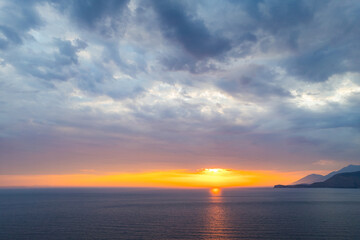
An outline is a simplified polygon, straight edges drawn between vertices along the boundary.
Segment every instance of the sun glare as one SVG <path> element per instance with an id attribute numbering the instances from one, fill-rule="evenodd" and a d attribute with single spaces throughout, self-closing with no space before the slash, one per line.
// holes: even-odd
<path id="1" fill-rule="evenodd" d="M 206 168 L 202 171 L 205 173 L 222 173 L 227 171 L 225 169 L 217 168 Z"/>
<path id="2" fill-rule="evenodd" d="M 221 189 L 216 187 L 215 188 L 211 188 L 210 191 L 212 195 L 220 195 L 221 193 Z"/>

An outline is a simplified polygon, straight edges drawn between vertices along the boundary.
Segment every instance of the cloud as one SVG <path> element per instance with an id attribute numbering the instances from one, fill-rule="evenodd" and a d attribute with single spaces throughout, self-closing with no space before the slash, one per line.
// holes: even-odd
<path id="1" fill-rule="evenodd" d="M 3 49 L 7 48 L 9 46 L 7 45 L 13 44 L 17 45 L 22 43 L 22 41 L 18 34 L 10 28 L 6 26 L 0 26 L 0 30 L 4 37 L 0 39 L 0 48 Z"/>
<path id="2" fill-rule="evenodd" d="M 175 71 L 182 70 L 194 73 L 202 73 L 208 71 L 213 70 L 215 65 L 208 61 L 211 59 L 219 60 L 224 59 L 226 54 L 231 48 L 231 41 L 215 32 L 211 32 L 202 19 L 198 17 L 196 11 L 188 6 L 185 2 L 173 1 L 152 1 L 151 5 L 156 13 L 157 23 L 160 27 L 162 34 L 174 48 L 168 55 L 160 57 L 160 61 L 168 70 Z"/>
<path id="3" fill-rule="evenodd" d="M 250 1 L 241 1 L 243 2 L 231 1 L 234 3 L 243 5 L 247 14 L 259 23 L 258 26 L 272 32 L 277 32 L 286 29 L 290 29 L 302 24 L 305 24 L 312 20 L 314 12 L 317 8 L 316 4 L 313 4 L 309 1 L 300 1 L 292 0 L 284 2 L 280 0 L 270 1 L 257 0 L 253 1 L 249 0 Z"/>
<path id="4" fill-rule="evenodd" d="M 229 78 L 225 79 L 222 79 L 217 82 L 217 86 L 221 89 L 227 92 L 232 95 L 237 96 L 252 96 L 256 98 L 265 98 L 277 96 L 280 97 L 291 97 L 290 92 L 277 84 L 276 78 L 279 77 L 277 72 L 260 65 L 248 65 Z"/>
<path id="5" fill-rule="evenodd" d="M 71 70 L 68 68 L 78 64 L 78 57 L 77 55 L 79 51 L 85 49 L 87 45 L 84 41 L 77 39 L 72 42 L 67 40 L 55 39 L 50 44 L 50 51 L 44 51 L 44 49 L 40 49 L 37 53 L 35 49 L 15 49 L 9 52 L 5 56 L 5 61 L 13 66 L 25 75 L 29 75 L 46 81 L 59 80 L 68 80 L 71 76 Z"/>
<path id="6" fill-rule="evenodd" d="M 313 163 L 314 165 L 327 166 L 334 166 L 338 165 L 338 163 L 332 160 L 327 160 L 324 159 L 317 161 Z"/>
<path id="7" fill-rule="evenodd" d="M 170 39 L 178 42 L 183 46 L 186 51 L 196 58 L 200 59 L 217 56 L 229 50 L 230 48 L 230 42 L 224 38 L 211 34 L 202 20 L 197 18 L 195 14 L 188 11 L 185 6 L 175 1 L 153 1 L 153 5 L 155 10 L 158 14 L 164 36 Z"/>
<path id="8" fill-rule="evenodd" d="M 3 2 L 0 12 L 0 49 L 5 49 L 16 46 L 22 44 L 25 39 L 32 38 L 28 33 L 31 29 L 35 29 L 39 27 L 43 24 L 41 19 L 36 9 L 36 1 L 25 1 L 19 0 L 17 1 Z"/>
<path id="9" fill-rule="evenodd" d="M 0 3 L 0 108 L 2 113 L 0 119 L 0 142 L 1 154 L 0 163 L 4 172 L 49 171 L 56 173 L 59 162 L 63 163 L 61 169 L 62 173 L 76 169 L 105 169 L 97 159 L 106 159 L 108 166 L 131 168 L 136 162 L 149 166 L 181 168 L 220 162 L 231 167 L 265 168 L 286 170 L 298 168 L 310 170 L 319 159 L 329 159 L 339 163 L 356 162 L 360 154 L 358 145 L 360 94 L 359 81 L 359 31 L 357 27 L 360 4 L 355 1 L 215 1 L 112 1 L 6 1 Z"/>
<path id="10" fill-rule="evenodd" d="M 77 53 L 81 50 L 85 49 L 87 46 L 86 42 L 78 39 L 76 39 L 73 44 L 72 42 L 67 40 L 55 39 L 55 45 L 57 46 L 59 54 L 55 56 L 55 61 L 57 65 L 61 66 L 73 64 L 78 64 L 78 57 Z"/>
<path id="11" fill-rule="evenodd" d="M 53 4 L 59 9 L 69 15 L 74 22 L 80 27 L 84 28 L 89 31 L 95 31 L 103 36 L 108 37 L 114 37 L 121 33 L 126 25 L 124 24 L 123 17 L 124 11 L 126 10 L 129 0 L 110 0 L 104 1 L 90 0 L 80 0 L 68 1 L 53 1 Z"/>

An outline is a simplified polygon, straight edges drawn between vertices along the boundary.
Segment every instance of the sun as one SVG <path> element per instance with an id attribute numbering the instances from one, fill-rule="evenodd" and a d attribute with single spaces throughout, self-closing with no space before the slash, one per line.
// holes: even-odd
<path id="1" fill-rule="evenodd" d="M 221 189 L 216 187 L 212 188 L 211 187 L 210 191 L 212 195 L 220 195 L 221 193 Z"/>
<path id="2" fill-rule="evenodd" d="M 205 173 L 222 173 L 226 172 L 226 170 L 221 168 L 206 168 L 202 171 Z"/>
<path id="3" fill-rule="evenodd" d="M 208 182 L 210 186 L 212 185 L 212 187 L 211 186 L 210 190 L 211 195 L 221 195 L 221 189 L 218 187 L 220 183 L 220 185 L 226 181 L 226 175 L 228 175 L 229 171 L 230 170 L 219 168 L 205 168 L 201 171 L 202 177 L 202 178 Z"/>

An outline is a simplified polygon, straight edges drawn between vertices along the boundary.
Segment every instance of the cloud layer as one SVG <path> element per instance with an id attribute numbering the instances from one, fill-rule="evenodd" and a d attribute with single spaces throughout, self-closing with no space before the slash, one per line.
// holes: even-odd
<path id="1" fill-rule="evenodd" d="M 81 169 L 92 169 L 104 171 L 129 171 L 145 169 L 196 169 L 206 167 L 218 167 L 244 169 L 308 170 L 327 168 L 317 162 L 331 162 L 330 168 L 360 161 L 360 84 L 359 41 L 360 4 L 356 1 L 211 1 L 145 1 L 139 0 L 109 1 L 53 1 L 49 0 L 27 1 L 0 1 L 0 174 L 79 173 Z"/>

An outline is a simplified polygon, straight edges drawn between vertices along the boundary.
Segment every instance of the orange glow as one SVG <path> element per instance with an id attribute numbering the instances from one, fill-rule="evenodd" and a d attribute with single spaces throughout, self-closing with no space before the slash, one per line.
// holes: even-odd
<path id="1" fill-rule="evenodd" d="M 206 168 L 202 171 L 205 173 L 219 173 L 227 171 L 225 169 L 217 168 L 208 168 L 210 169 Z"/>
<path id="2" fill-rule="evenodd" d="M 212 195 L 220 195 L 221 193 L 221 189 L 219 188 L 211 188 L 210 192 L 211 192 Z"/>
<path id="3" fill-rule="evenodd" d="M 258 171 L 243 171 L 230 169 L 212 168 L 206 168 L 194 172 L 186 170 L 175 170 L 129 173 L 98 173 L 94 171 L 76 174 L 60 175 L 0 175 L 0 187 L 14 187 L 18 186 L 31 187 L 192 187 L 213 188 L 236 187 L 249 187 L 272 186 L 276 184 L 289 184 L 307 174 L 303 172 L 294 172 Z"/>

